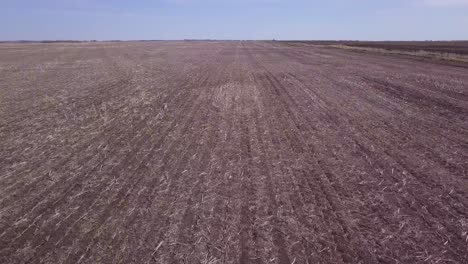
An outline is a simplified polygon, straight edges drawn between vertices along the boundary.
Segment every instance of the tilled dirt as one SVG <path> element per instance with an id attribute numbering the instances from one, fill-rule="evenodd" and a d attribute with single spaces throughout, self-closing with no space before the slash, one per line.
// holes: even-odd
<path id="1" fill-rule="evenodd" d="M 468 263 L 468 69 L 395 57 L 314 47 L 296 47 L 273 42 L 154 42 L 146 43 L 0 44 L 0 263 L 302 263 Z"/>
<path id="2" fill-rule="evenodd" d="M 453 54 L 468 55 L 468 41 L 285 41 L 288 43 L 314 44 L 319 45 L 343 45 L 355 47 L 370 48 L 415 52 L 423 51 L 432 52 Z"/>

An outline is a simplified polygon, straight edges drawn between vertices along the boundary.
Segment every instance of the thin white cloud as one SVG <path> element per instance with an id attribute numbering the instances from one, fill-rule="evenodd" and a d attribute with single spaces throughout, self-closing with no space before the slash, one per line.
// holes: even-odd
<path id="1" fill-rule="evenodd" d="M 419 0 L 420 3 L 427 6 L 438 7 L 453 7 L 468 6 L 468 0 Z"/>

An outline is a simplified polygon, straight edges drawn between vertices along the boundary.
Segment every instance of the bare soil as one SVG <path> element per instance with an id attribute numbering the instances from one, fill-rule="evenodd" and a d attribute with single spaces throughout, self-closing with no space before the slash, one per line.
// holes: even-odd
<path id="1" fill-rule="evenodd" d="M 314 44 L 321 45 L 343 45 L 355 47 L 370 48 L 374 48 L 390 50 L 396 50 L 412 52 L 425 51 L 430 52 L 447 53 L 464 55 L 468 55 L 468 41 L 291 41 L 287 42 L 294 43 Z"/>
<path id="2" fill-rule="evenodd" d="M 346 50 L 287 45 L 277 42 L 212 42 L 69 43 L 57 44 L 0 44 L 0 263 L 281 263 L 468 263 L 468 69 L 398 57 L 356 53 Z"/>

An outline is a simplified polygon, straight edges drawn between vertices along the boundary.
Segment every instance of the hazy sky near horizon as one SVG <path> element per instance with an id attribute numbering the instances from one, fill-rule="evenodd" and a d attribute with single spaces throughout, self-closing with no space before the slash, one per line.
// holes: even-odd
<path id="1" fill-rule="evenodd" d="M 67 0 L 0 0 L 0 40 L 37 40 L 54 39 L 101 40 L 120 39 L 125 40 L 148 39 L 330 39 L 375 40 L 457 40 L 468 39 L 468 0 L 330 0 L 326 1 L 310 0 Z"/>

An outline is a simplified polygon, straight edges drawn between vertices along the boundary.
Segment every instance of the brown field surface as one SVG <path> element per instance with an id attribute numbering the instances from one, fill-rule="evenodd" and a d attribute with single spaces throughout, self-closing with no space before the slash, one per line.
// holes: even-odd
<path id="1" fill-rule="evenodd" d="M 0 44 L 0 263 L 253 263 L 257 264 L 344 263 L 468 263 L 468 69 L 395 56 L 356 53 L 352 51 L 309 46 L 297 46 L 276 42 L 214 42 L 158 42 L 11 44 Z"/>
<path id="2" fill-rule="evenodd" d="M 344 45 L 354 47 L 369 48 L 373 48 L 391 50 L 396 50 L 412 52 L 424 51 L 429 52 L 447 53 L 464 55 L 468 55 L 468 41 L 286 41 L 292 43 L 310 44 L 321 45 Z"/>

